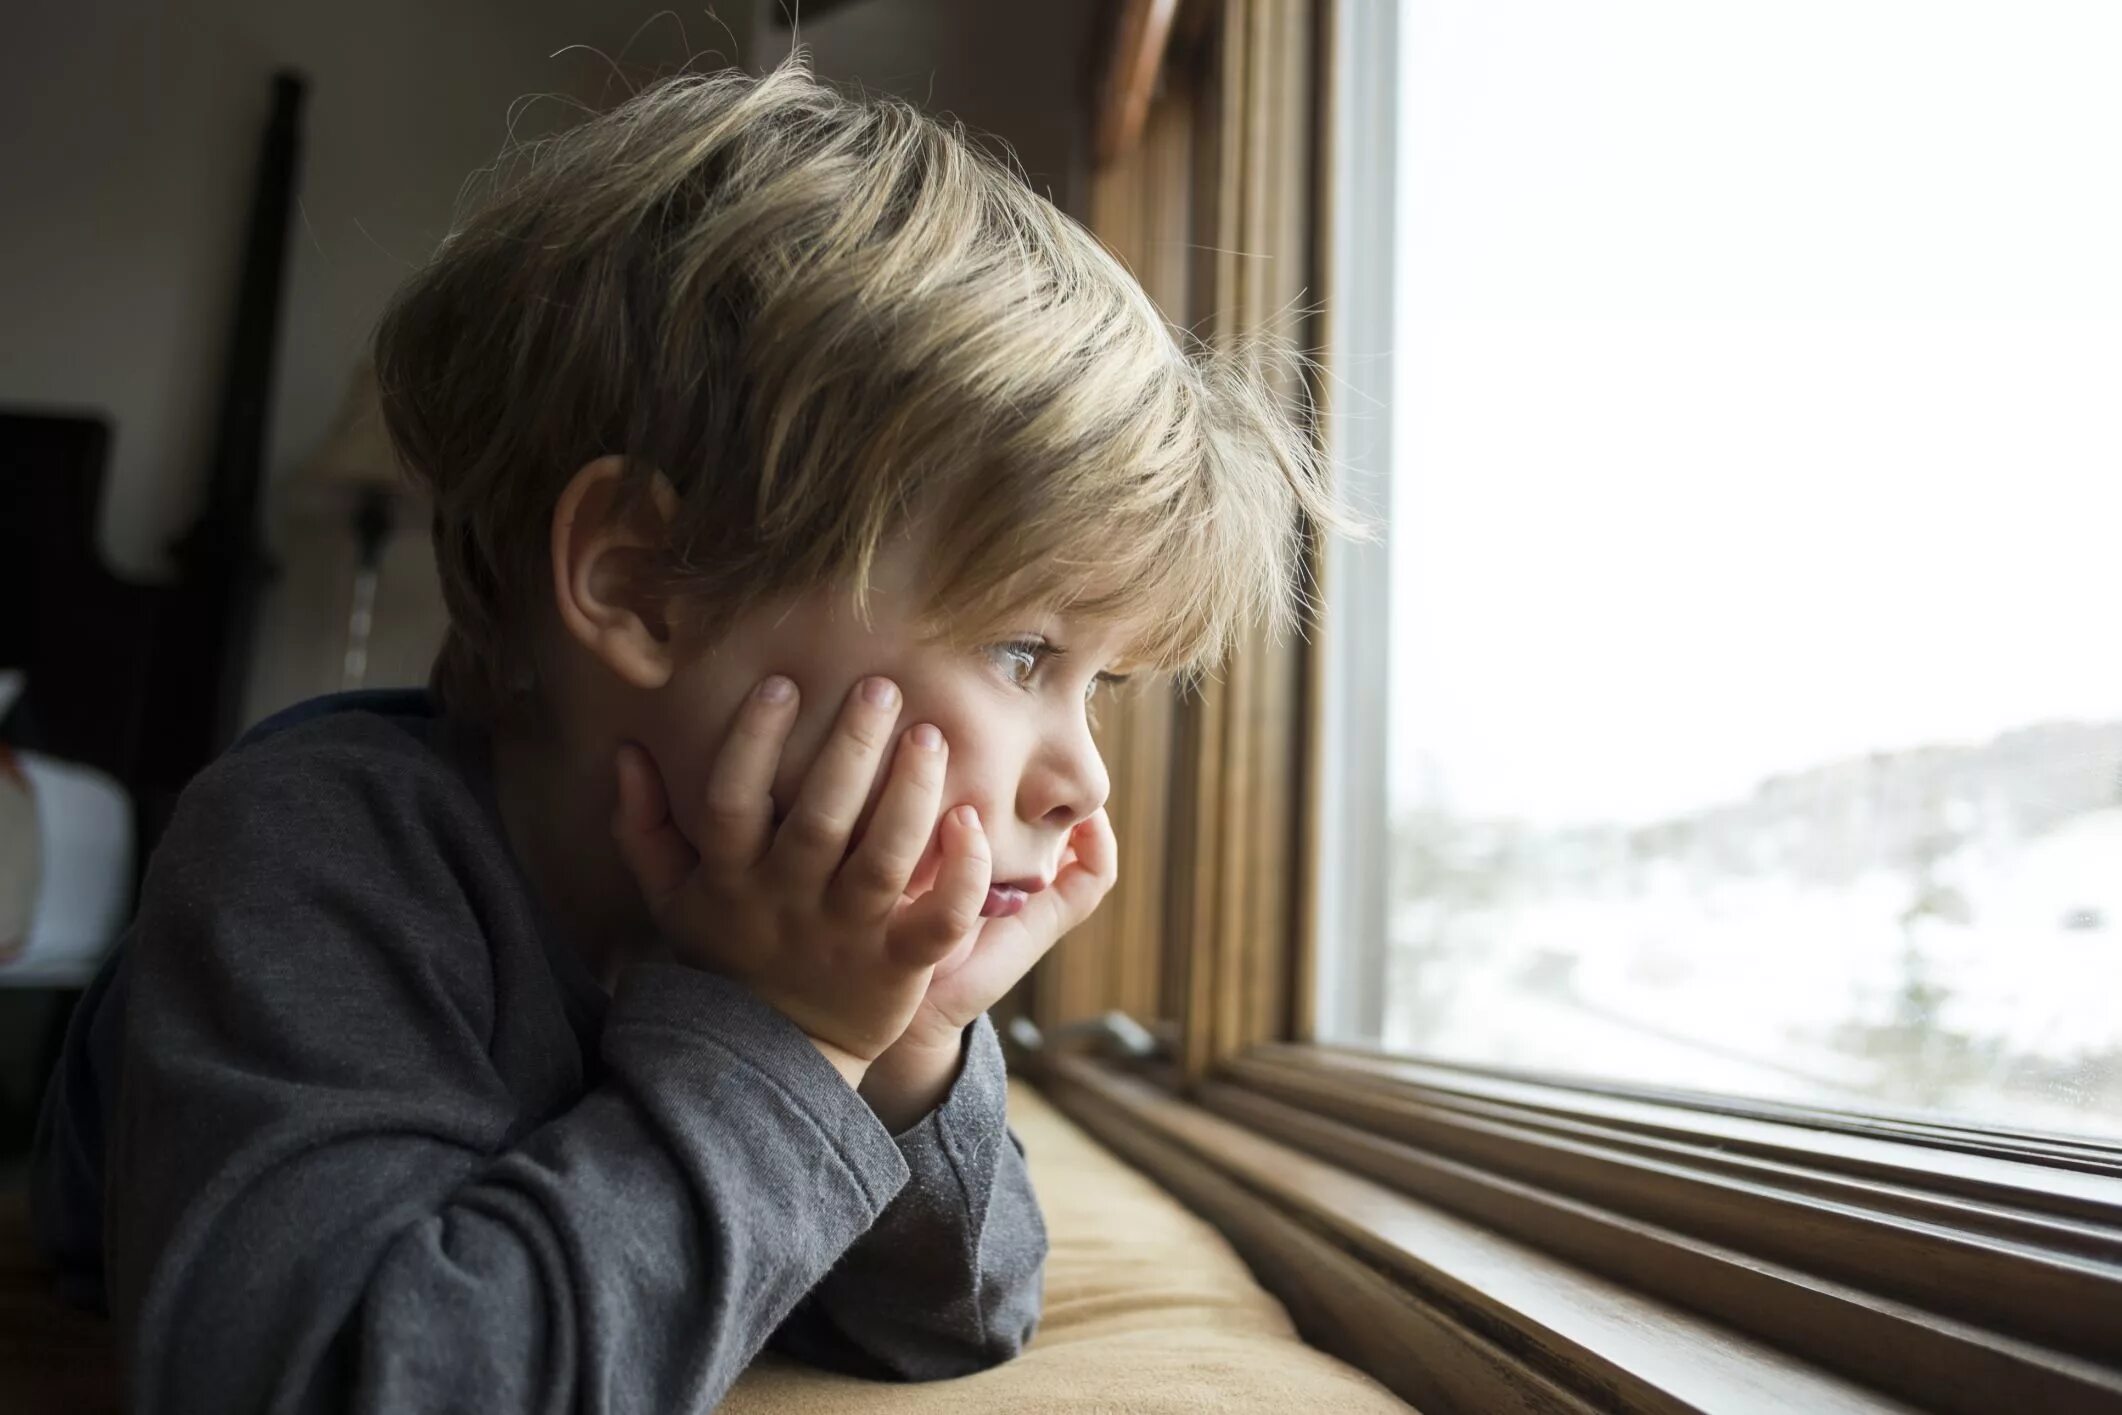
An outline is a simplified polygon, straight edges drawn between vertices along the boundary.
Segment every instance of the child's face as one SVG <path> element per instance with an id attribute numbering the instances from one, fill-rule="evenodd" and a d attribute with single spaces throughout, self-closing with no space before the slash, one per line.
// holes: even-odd
<path id="1" fill-rule="evenodd" d="M 869 628 L 857 621 L 844 597 L 820 594 L 744 616 L 712 645 L 683 657 L 658 702 L 650 748 L 664 775 L 678 826 L 698 841 L 708 771 L 743 698 L 762 678 L 778 672 L 794 680 L 801 695 L 799 715 L 772 788 L 777 819 L 787 810 L 856 683 L 871 675 L 890 678 L 904 695 L 897 734 L 923 722 L 935 724 L 948 744 L 947 780 L 939 814 L 966 803 L 978 811 L 992 851 L 994 883 L 1052 882 L 1072 827 L 1104 805 L 1110 782 L 1088 724 L 1089 699 L 1123 647 L 1117 629 L 1058 615 L 1025 622 L 1000 641 L 972 650 L 926 642 L 916 633 L 907 593 L 909 556 L 902 551 L 879 564 Z M 876 803 L 893 756 L 887 752 L 855 833 L 858 838 Z M 934 835 L 910 889 L 922 893 L 934 880 Z"/>

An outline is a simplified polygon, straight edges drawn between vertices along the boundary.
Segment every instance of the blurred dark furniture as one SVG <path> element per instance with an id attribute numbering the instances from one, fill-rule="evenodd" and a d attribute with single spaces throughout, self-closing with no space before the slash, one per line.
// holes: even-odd
<path id="1" fill-rule="evenodd" d="M 131 787 L 140 780 L 155 662 L 155 634 L 171 589 L 129 582 L 108 572 L 95 544 L 110 430 L 101 416 L 0 411 L 0 665 L 28 669 L 29 689 L 6 725 L 6 741 L 97 768 Z"/>
<path id="2" fill-rule="evenodd" d="M 0 666 L 28 669 L 25 697 L 0 727 L 0 740 L 99 768 L 132 793 L 142 862 L 186 781 L 230 742 L 239 728 L 258 600 L 273 572 L 259 526 L 264 461 L 290 217 L 293 209 L 304 81 L 284 71 L 273 78 L 271 111 L 261 142 L 204 504 L 189 530 L 172 548 L 177 574 L 165 584 L 132 583 L 110 572 L 96 548 L 111 433 L 107 420 L 94 412 L 0 409 Z"/>

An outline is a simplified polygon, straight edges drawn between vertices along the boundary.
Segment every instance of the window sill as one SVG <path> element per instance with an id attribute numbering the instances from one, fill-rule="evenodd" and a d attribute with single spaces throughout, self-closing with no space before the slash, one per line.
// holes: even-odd
<path id="1" fill-rule="evenodd" d="M 1041 1076 L 1050 1094 L 1085 1126 L 1227 1229 L 1315 1342 L 1363 1365 L 1417 1405 L 1484 1409 L 1543 1402 L 1560 1408 L 1774 1408 L 2122 1411 L 2122 1186 L 2100 1145 L 2069 1145 L 2050 1157 L 2047 1137 L 1936 1136 L 1889 1138 L 1883 1121 L 1768 1119 L 1758 1107 L 1703 1105 L 1516 1079 L 1337 1048 L 1257 1047 L 1183 1100 L 1173 1088 L 1082 1058 L 1054 1058 Z"/>

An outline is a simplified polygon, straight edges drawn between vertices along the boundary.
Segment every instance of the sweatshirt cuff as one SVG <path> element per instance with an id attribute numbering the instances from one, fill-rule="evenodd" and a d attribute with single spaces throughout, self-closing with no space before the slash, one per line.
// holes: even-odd
<path id="1" fill-rule="evenodd" d="M 985 1012 L 966 1028 L 964 1055 L 960 1071 L 942 1102 L 920 1121 L 896 1137 L 896 1143 L 917 1183 L 925 1176 L 951 1174 L 962 1183 L 992 1159 L 993 1147 L 1006 1133 L 1006 1067 L 996 1028 Z"/>
<path id="2" fill-rule="evenodd" d="M 802 1118 L 843 1164 L 875 1211 L 881 1211 L 905 1184 L 910 1172 L 897 1144 L 869 1106 L 794 1023 L 739 982 L 704 970 L 671 962 L 637 964 L 621 976 L 606 1021 L 607 1048 L 617 1042 L 623 1048 L 628 1033 L 681 1034 L 699 1057 L 702 1076 L 737 1069 L 750 1074 L 778 1103 Z"/>

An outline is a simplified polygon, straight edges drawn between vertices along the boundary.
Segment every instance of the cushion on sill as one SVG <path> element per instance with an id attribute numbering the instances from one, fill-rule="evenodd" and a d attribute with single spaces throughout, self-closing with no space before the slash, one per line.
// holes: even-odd
<path id="1" fill-rule="evenodd" d="M 1128 1415 L 1287 1415 L 1291 1412 L 1407 1412 L 1410 1408 L 1357 1369 L 1303 1343 L 1281 1305 L 1263 1289 L 1219 1233 L 1148 1179 L 1105 1150 L 1021 1081 L 1011 1083 L 1010 1122 L 1023 1140 L 1049 1233 L 1044 1313 L 1038 1333 L 1018 1359 L 957 1381 L 888 1386 L 807 1368 L 772 1353 L 755 1362 L 720 1408 L 729 1415 L 887 1415 L 990 1415 L 994 1412 L 1124 1412 Z"/>

